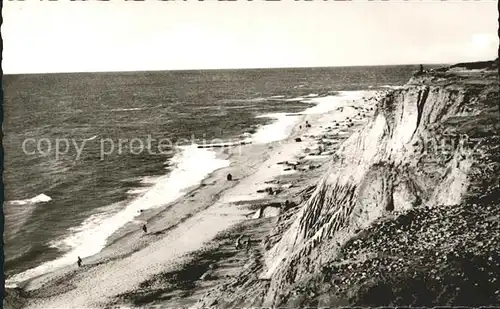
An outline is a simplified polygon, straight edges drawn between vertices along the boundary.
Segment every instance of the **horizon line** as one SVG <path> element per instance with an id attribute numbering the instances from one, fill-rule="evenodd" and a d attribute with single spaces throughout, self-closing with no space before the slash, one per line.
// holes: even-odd
<path id="1" fill-rule="evenodd" d="M 413 63 L 391 64 L 373 64 L 343 65 L 317 66 L 300 66 L 278 67 L 264 67 L 232 68 L 216 68 L 194 69 L 153 69 L 127 70 L 95 71 L 77 71 L 43 72 L 32 72 L 10 73 L 3 72 L 3 76 L 14 75 L 31 75 L 54 74 L 67 74 L 90 73 L 129 73 L 152 72 L 177 72 L 208 71 L 218 71 L 241 70 L 255 70 L 278 69 L 308 69 L 315 68 L 319 69 L 324 68 L 367 67 L 399 66 L 407 66 L 428 65 L 451 65 L 454 63 L 440 63 L 436 62 L 434 63 Z"/>

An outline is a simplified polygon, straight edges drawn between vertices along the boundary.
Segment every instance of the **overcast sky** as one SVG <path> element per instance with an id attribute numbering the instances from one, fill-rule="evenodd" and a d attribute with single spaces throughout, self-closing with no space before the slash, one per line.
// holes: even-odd
<path id="1" fill-rule="evenodd" d="M 220 2 L 209 0 L 202 2 L 194 0 L 161 2 L 147 0 L 143 2 L 112 0 L 108 2 L 92 1 L 53 1 L 28 0 L 24 1 L 4 1 L 2 33 L 4 42 L 3 65 L 5 74 L 14 73 L 157 70 L 230 68 L 295 67 L 424 63 L 452 63 L 462 61 L 489 60 L 496 57 L 498 45 L 497 30 L 497 2 L 493 0 L 469 1 L 372 1 L 339 2 L 318 0 L 310 2 L 283 0 L 279 2 L 248 1 Z"/>

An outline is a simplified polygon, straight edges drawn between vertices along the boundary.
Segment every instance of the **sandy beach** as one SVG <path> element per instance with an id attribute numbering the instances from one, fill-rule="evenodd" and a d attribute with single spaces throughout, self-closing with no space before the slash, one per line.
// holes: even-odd
<path id="1" fill-rule="evenodd" d="M 264 144 L 252 144 L 219 150 L 219 157 L 230 159 L 230 166 L 215 171 L 198 186 L 193 188 L 183 197 L 165 208 L 145 211 L 134 223 L 130 223 L 108 240 L 110 244 L 98 254 L 83 260 L 84 266 L 80 269 L 75 265 L 63 268 L 26 282 L 24 288 L 28 296 L 27 308 L 102 308 L 109 304 L 126 305 L 130 298 L 117 296 L 130 294 L 142 289 L 140 285 L 161 273 L 172 272 L 182 268 L 196 257 L 194 253 L 221 243 L 219 236 L 225 233 L 232 244 L 228 244 L 228 248 L 234 245 L 235 231 L 250 224 L 256 232 L 250 232 L 253 244 L 261 243 L 259 239 L 275 227 L 274 220 L 286 200 L 296 203 L 297 194 L 317 183 L 318 178 L 326 169 L 332 155 L 342 141 L 368 121 L 373 113 L 376 92 L 343 92 L 338 97 L 332 96 L 310 99 L 316 106 L 294 116 L 301 117 L 285 140 Z M 149 232 L 144 236 L 137 222 L 147 222 Z M 234 176 L 232 182 L 225 179 L 229 172 Z M 249 258 L 249 253 L 235 252 L 245 258 Z M 195 297 L 187 302 L 197 301 Z M 272 188 L 272 195 L 267 188 Z"/>
<path id="2" fill-rule="evenodd" d="M 271 1 L 235 0 L 97 1 L 8 1 L 3 5 L 2 128 L 2 262 L 4 287 L 2 309 L 155 309 L 432 308 L 500 308 L 500 120 L 500 27 L 500 1 Z"/>

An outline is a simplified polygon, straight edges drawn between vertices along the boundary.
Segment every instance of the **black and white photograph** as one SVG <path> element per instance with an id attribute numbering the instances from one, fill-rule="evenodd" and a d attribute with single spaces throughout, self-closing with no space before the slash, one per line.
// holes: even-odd
<path id="1" fill-rule="evenodd" d="M 122 309 L 151 308 L 192 309 L 398 307 L 500 307 L 500 139 L 499 2 L 495 0 L 273 0 L 4 0 L 2 6 L 2 82 L 3 216 L 3 309 Z"/>

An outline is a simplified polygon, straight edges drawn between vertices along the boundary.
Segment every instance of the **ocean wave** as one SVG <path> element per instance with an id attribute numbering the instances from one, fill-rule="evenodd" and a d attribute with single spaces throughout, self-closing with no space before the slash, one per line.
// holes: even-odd
<path id="1" fill-rule="evenodd" d="M 89 138 L 83 140 L 88 141 L 96 139 L 99 135 L 96 135 Z"/>
<path id="2" fill-rule="evenodd" d="M 305 99 L 304 97 L 298 97 L 294 98 L 285 99 L 282 101 L 291 102 L 296 102 L 301 101 Z"/>
<path id="3" fill-rule="evenodd" d="M 262 97 L 256 97 L 258 98 L 242 99 L 232 99 L 228 101 L 237 102 L 263 102 L 267 100 L 268 100 L 268 98 Z"/>
<path id="4" fill-rule="evenodd" d="M 53 199 L 47 195 L 42 193 L 32 198 L 20 200 L 16 200 L 8 201 L 6 202 L 12 205 L 24 205 L 33 204 L 49 202 Z"/>
<path id="5" fill-rule="evenodd" d="M 22 230 L 34 211 L 40 204 L 48 202 L 52 200 L 49 196 L 44 194 L 41 194 L 29 199 L 19 200 L 6 201 L 4 208 L 5 220 L 9 223 L 8 225 L 9 235 L 5 235 L 5 241 L 9 241 Z"/>
<path id="6" fill-rule="evenodd" d="M 145 176 L 138 179 L 141 184 L 150 185 L 155 184 L 163 178 L 165 176 Z"/>
<path id="7" fill-rule="evenodd" d="M 137 188 L 135 189 L 131 189 L 126 192 L 126 194 L 131 195 L 137 195 L 142 194 L 146 192 L 147 192 L 148 188 Z"/>
<path id="8" fill-rule="evenodd" d="M 135 111 L 146 110 L 158 108 L 162 106 L 160 103 L 159 105 L 152 107 L 144 107 L 128 108 L 110 109 L 109 111 L 117 112 L 124 111 Z"/>
<path id="9" fill-rule="evenodd" d="M 251 140 L 255 143 L 267 143 L 279 141 L 287 138 L 290 134 L 293 128 L 297 123 L 300 118 L 300 115 L 307 114 L 320 114 L 330 112 L 346 106 L 356 100 L 360 100 L 370 92 L 367 91 L 340 91 L 332 95 L 321 97 L 314 97 L 310 95 L 309 99 L 300 98 L 305 103 L 310 103 L 315 105 L 299 113 L 275 113 L 256 116 L 259 118 L 272 118 L 276 119 L 273 123 L 259 127 L 256 132 L 252 135 Z"/>
<path id="10" fill-rule="evenodd" d="M 243 139 L 235 141 L 231 141 L 220 143 L 216 143 L 199 145 L 196 147 L 201 148 L 220 148 L 233 147 L 242 145 L 251 144 L 252 143 L 252 139 L 250 138 L 247 138 Z"/>
<path id="11" fill-rule="evenodd" d="M 49 244 L 66 252 L 63 256 L 13 276 L 6 281 L 9 286 L 15 286 L 16 284 L 75 263 L 78 256 L 83 258 L 98 254 L 105 246 L 108 238 L 119 229 L 128 223 L 133 221 L 143 210 L 161 207 L 166 205 L 183 196 L 188 188 L 198 184 L 212 172 L 229 165 L 229 161 L 216 158 L 216 152 L 206 149 L 201 149 L 194 145 L 180 147 L 182 149 L 170 160 L 175 167 L 170 174 L 161 177 L 147 178 L 146 183 L 154 180 L 154 184 L 145 192 L 131 201 L 115 207 L 107 207 L 106 211 L 101 211 L 90 216 L 79 226 L 69 230 L 69 235 L 62 239 L 53 241 Z"/>
<path id="12" fill-rule="evenodd" d="M 245 139 L 250 138 L 252 137 L 252 133 L 246 132 L 245 132 L 239 136 L 241 137 L 239 138 L 243 138 Z"/>
<path id="13" fill-rule="evenodd" d="M 330 112 L 342 107 L 344 107 L 349 104 L 353 101 L 359 100 L 368 95 L 369 91 L 340 91 L 335 95 L 331 95 L 323 97 L 314 98 L 303 101 L 306 103 L 311 103 L 316 105 L 305 110 L 302 114 L 320 114 Z"/>
<path id="14" fill-rule="evenodd" d="M 256 117 L 259 118 L 272 118 L 276 120 L 273 123 L 261 126 L 257 130 L 252 136 L 251 139 L 254 143 L 268 143 L 282 140 L 287 138 L 290 134 L 293 128 L 301 116 L 296 115 L 292 115 L 285 113 L 273 113 L 271 114 L 265 114 Z"/>
<path id="15" fill-rule="evenodd" d="M 286 97 L 283 95 L 272 95 L 274 96 L 262 97 L 251 98 L 239 99 L 233 99 L 227 101 L 238 102 L 260 102 L 271 101 L 276 100 L 281 101 Z"/>
<path id="16" fill-rule="evenodd" d="M 383 88 L 396 89 L 404 88 L 402 87 L 404 86 L 389 85 L 383 85 L 379 87 Z"/>

